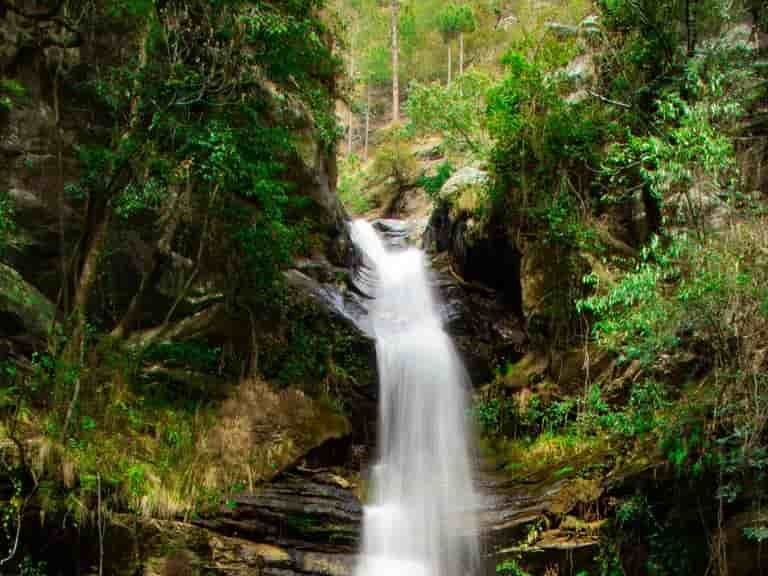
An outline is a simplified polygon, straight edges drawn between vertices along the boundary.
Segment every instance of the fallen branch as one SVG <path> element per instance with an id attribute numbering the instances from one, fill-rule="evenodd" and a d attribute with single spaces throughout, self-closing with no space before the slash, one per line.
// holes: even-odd
<path id="1" fill-rule="evenodd" d="M 620 101 L 613 100 L 590 90 L 587 90 L 587 93 L 591 96 L 598 99 L 603 102 L 617 106 L 627 109 L 631 109 L 632 107 L 631 105 Z"/>

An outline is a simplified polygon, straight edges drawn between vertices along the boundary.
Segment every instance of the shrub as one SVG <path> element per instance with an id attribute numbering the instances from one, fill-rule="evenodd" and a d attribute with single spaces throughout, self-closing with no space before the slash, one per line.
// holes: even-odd
<path id="1" fill-rule="evenodd" d="M 345 207 L 350 210 L 353 214 L 361 214 L 369 210 L 372 206 L 371 200 L 364 192 L 365 183 L 362 171 L 362 164 L 357 156 L 352 156 L 342 160 L 339 165 L 339 170 L 338 195 Z"/>
<path id="2" fill-rule="evenodd" d="M 14 240 L 15 224 L 13 207 L 10 197 L 5 193 L 0 191 L 0 254 L 7 247 L 13 244 Z"/>
<path id="3" fill-rule="evenodd" d="M 417 133 L 436 133 L 443 137 L 445 143 L 449 149 L 479 153 L 484 149 L 487 143 L 487 135 L 485 109 L 486 105 L 486 95 L 491 84 L 490 77 L 478 71 L 472 69 L 448 86 L 444 86 L 438 83 L 428 84 L 413 83 L 410 87 L 406 108 L 409 116 L 411 129 Z"/>
<path id="4" fill-rule="evenodd" d="M 437 168 L 435 174 L 431 176 L 423 175 L 416 181 L 425 191 L 428 197 L 434 202 L 439 201 L 439 194 L 443 186 L 448 180 L 454 172 L 454 166 L 448 161 L 443 161 Z"/>
<path id="5" fill-rule="evenodd" d="M 415 179 L 417 168 L 416 161 L 411 152 L 406 136 L 400 127 L 394 127 L 384 136 L 382 144 L 377 148 L 371 171 L 371 177 L 374 182 L 389 182 L 398 190 Z"/>

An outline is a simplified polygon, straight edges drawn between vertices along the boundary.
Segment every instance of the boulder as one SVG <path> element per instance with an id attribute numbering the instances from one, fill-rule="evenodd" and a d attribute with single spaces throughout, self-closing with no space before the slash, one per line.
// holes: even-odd
<path id="1" fill-rule="evenodd" d="M 667 214 L 668 224 L 674 227 L 692 227 L 702 229 L 722 229 L 728 222 L 728 217 L 733 212 L 727 202 L 728 196 L 719 190 L 710 188 L 703 182 L 699 182 L 686 191 L 679 192 L 671 196 L 665 203 L 665 209 Z"/>
<path id="2" fill-rule="evenodd" d="M 457 171 L 445 182 L 440 191 L 439 198 L 441 201 L 450 205 L 454 211 L 463 212 L 473 212 L 478 205 L 481 199 L 481 195 L 490 179 L 488 173 L 478 168 L 469 166 L 462 168 Z"/>
<path id="3" fill-rule="evenodd" d="M 545 24 L 547 31 L 552 33 L 557 37 L 563 39 L 579 37 L 580 30 L 578 26 L 570 25 L 557 22 L 548 22 Z"/>
<path id="4" fill-rule="evenodd" d="M 51 328 L 55 319 L 55 307 L 39 290 L 24 280 L 16 270 L 0 262 L 0 338 L 5 338 L 30 345 L 45 339 Z"/>

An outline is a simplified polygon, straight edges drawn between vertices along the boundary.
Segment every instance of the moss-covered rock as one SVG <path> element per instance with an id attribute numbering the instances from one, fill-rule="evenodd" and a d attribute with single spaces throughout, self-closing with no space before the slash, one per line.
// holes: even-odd
<path id="1" fill-rule="evenodd" d="M 55 316 L 55 310 L 53 305 L 37 288 L 25 281 L 17 271 L 0 262 L 0 316 L 3 336 L 22 336 L 26 335 L 40 339 L 45 337 L 51 329 Z"/>

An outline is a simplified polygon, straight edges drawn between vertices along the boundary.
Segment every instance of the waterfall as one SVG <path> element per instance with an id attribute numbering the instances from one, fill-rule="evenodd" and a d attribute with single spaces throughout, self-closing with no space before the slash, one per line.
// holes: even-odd
<path id="1" fill-rule="evenodd" d="M 463 576 L 477 573 L 478 551 L 475 515 L 476 505 L 468 447 L 465 408 L 465 385 L 468 379 L 450 338 L 443 329 L 430 285 L 424 254 L 415 248 L 389 250 L 369 222 L 352 222 L 352 239 L 361 251 L 369 271 L 371 324 L 375 335 L 380 386 L 378 460 L 371 470 L 371 484 L 363 519 L 363 542 L 355 576 Z"/>

